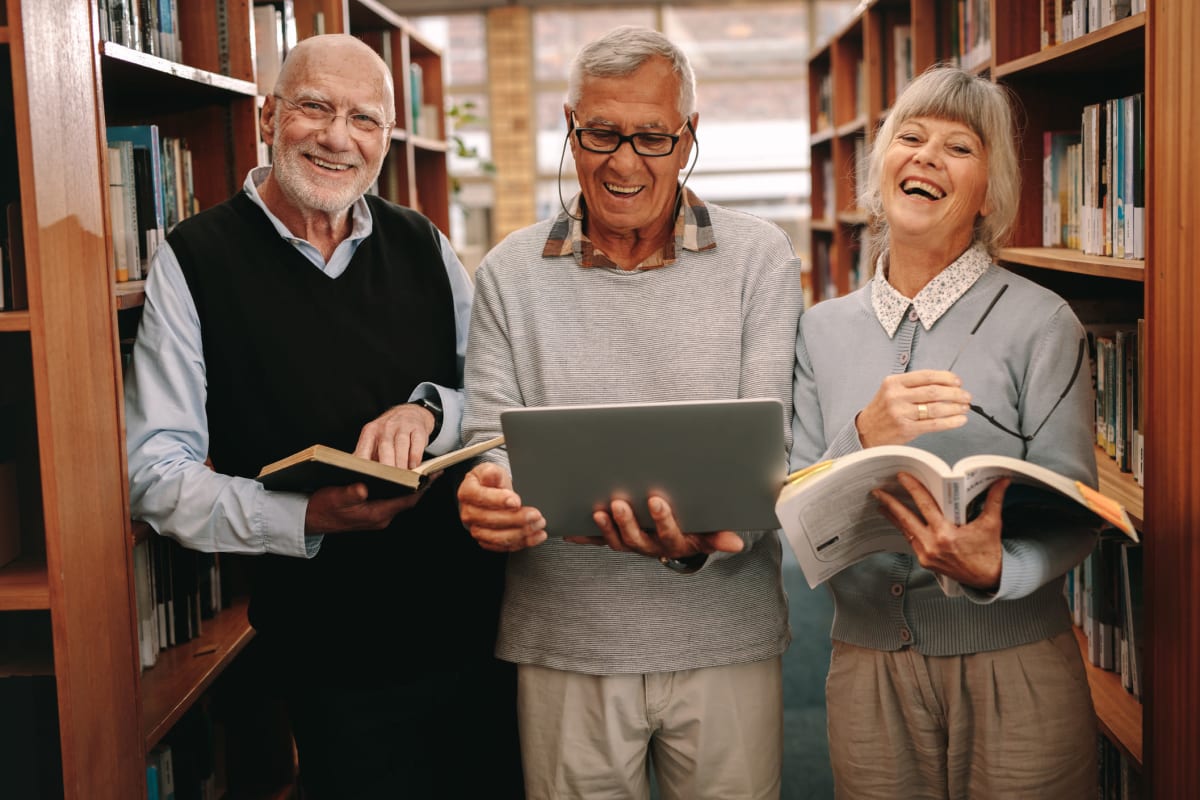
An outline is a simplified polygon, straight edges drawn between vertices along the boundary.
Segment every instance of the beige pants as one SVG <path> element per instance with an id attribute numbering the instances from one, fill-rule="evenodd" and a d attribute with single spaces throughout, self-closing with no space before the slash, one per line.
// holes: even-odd
<path id="1" fill-rule="evenodd" d="M 741 800 L 779 798 L 782 755 L 782 701 L 781 662 L 778 657 L 758 662 L 674 672 L 627 675 L 595 676 L 528 665 L 518 667 L 518 713 L 527 800 L 561 800 L 567 798 L 638 800 L 650 797 L 648 762 L 652 758 L 661 800 Z"/>
<path id="2" fill-rule="evenodd" d="M 946 799 L 997 800 L 1001 798 L 1069 800 L 1097 797 L 1097 730 L 1085 672 L 1075 637 L 1070 633 L 1006 650 L 951 657 L 925 657 L 909 649 L 892 652 L 864 649 L 835 640 L 826 690 L 828 727 L 836 797 L 840 800 Z"/>

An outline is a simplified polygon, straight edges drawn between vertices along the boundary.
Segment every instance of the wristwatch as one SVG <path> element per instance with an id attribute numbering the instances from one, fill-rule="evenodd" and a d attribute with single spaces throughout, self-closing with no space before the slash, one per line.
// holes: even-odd
<path id="1" fill-rule="evenodd" d="M 703 567 L 707 560 L 709 554 L 703 553 L 698 553 L 693 555 L 680 558 L 670 558 L 666 556 L 662 556 L 658 559 L 663 565 L 672 570 L 681 574 L 689 575 L 698 571 Z"/>
<path id="2" fill-rule="evenodd" d="M 411 401 L 414 405 L 418 405 L 431 413 L 434 418 L 434 426 L 428 437 L 430 441 L 437 437 L 441 429 L 444 416 L 444 412 L 440 402 L 440 398 L 421 398 Z"/>

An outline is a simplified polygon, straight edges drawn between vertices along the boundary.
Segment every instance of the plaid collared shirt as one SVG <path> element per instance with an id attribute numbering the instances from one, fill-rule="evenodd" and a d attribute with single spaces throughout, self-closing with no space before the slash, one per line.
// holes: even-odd
<path id="1" fill-rule="evenodd" d="M 655 269 L 674 263 L 678 247 L 697 252 L 713 249 L 716 245 L 709 213 L 704 203 L 689 189 L 684 188 L 684 201 L 676 219 L 674 238 L 636 266 L 637 270 Z M 579 266 L 617 268 L 616 264 L 592 243 L 584 232 L 583 220 L 586 210 L 582 194 L 577 194 L 567 210 L 559 214 L 552 226 L 542 254 L 546 257 L 572 255 Z"/>

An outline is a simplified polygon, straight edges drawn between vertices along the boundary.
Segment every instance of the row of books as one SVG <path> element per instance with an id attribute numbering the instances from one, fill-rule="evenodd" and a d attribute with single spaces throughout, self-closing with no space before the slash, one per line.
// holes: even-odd
<path id="1" fill-rule="evenodd" d="M 101 39 L 176 62 L 182 62 L 183 57 L 178 25 L 178 0 L 98 0 L 98 11 Z"/>
<path id="2" fill-rule="evenodd" d="M 204 621 L 211 619 L 223 607 L 220 562 L 218 555 L 187 549 L 167 537 L 152 535 L 138 540 L 134 548 L 134 569 L 140 661 L 144 670 L 153 667 L 161 650 L 187 642 L 201 634 Z"/>
<path id="3" fill-rule="evenodd" d="M 1041 47 L 1045 48 L 1075 39 L 1134 14 L 1146 12 L 1146 0 L 1041 0 Z"/>
<path id="4" fill-rule="evenodd" d="M 293 0 L 256 0 L 253 10 L 253 17 L 256 70 L 258 93 L 265 96 L 272 93 L 285 56 L 297 43 L 297 33 L 295 13 Z"/>
<path id="5" fill-rule="evenodd" d="M 1145 150 L 1144 97 L 1140 93 L 1083 107 L 1079 131 L 1048 131 L 1043 134 L 1043 246 L 1080 249 L 1083 253 L 1139 260 L 1145 256 Z"/>
<path id="6" fill-rule="evenodd" d="M 1097 764 L 1098 772 L 1098 800 L 1140 800 L 1145 794 L 1144 785 L 1139 767 L 1131 759 L 1121 752 L 1113 742 L 1102 734 L 1098 736 Z"/>
<path id="7" fill-rule="evenodd" d="M 113 270 L 118 282 L 145 278 L 158 246 L 176 223 L 199 210 L 194 193 L 192 155 L 184 139 L 160 135 L 156 124 L 129 126 L 112 126 L 107 129 L 107 158 L 110 220 L 113 240 Z"/>
<path id="8" fill-rule="evenodd" d="M 225 783 L 215 751 L 215 733 L 218 729 L 210 713 L 208 699 L 204 698 L 189 709 L 163 740 L 147 754 L 146 767 L 147 800 L 217 800 L 225 795 Z"/>
<path id="9" fill-rule="evenodd" d="M 1118 673 L 1123 687 L 1140 701 L 1144 690 L 1144 657 L 1143 558 L 1142 544 L 1131 541 L 1121 533 L 1105 532 L 1094 550 L 1084 561 L 1067 574 L 1066 593 L 1075 624 L 1083 630 L 1087 640 L 1086 658 L 1093 666 Z"/>
<path id="10" fill-rule="evenodd" d="M 1145 396 L 1144 348 L 1145 344 L 1144 320 L 1139 319 L 1134 323 L 1087 326 L 1093 357 L 1096 421 L 1096 444 L 1113 459 L 1121 471 L 1131 473 L 1138 485 L 1144 485 L 1144 430 Z"/>
<path id="11" fill-rule="evenodd" d="M 826 72 L 820 76 L 817 87 L 817 105 L 814 120 L 813 130 L 820 131 L 830 128 L 834 119 L 832 94 L 833 90 L 833 77 L 831 72 Z"/>
<path id="12" fill-rule="evenodd" d="M 949 55 L 953 63 L 965 69 L 974 69 L 990 60 L 992 55 L 991 33 L 990 26 L 991 0 L 954 0 L 950 5 L 947 27 L 949 35 Z"/>

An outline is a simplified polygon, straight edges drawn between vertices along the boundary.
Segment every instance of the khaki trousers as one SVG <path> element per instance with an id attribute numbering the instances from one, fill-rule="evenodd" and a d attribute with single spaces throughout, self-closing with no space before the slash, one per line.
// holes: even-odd
<path id="1" fill-rule="evenodd" d="M 781 660 L 777 657 L 765 661 L 674 672 L 596 676 L 523 664 L 518 666 L 518 715 L 527 800 L 560 800 L 566 798 L 642 800 L 650 796 L 648 768 L 652 758 L 661 800 L 741 800 L 779 798 L 782 755 L 782 701 Z"/>
<path id="2" fill-rule="evenodd" d="M 893 652 L 866 649 L 835 641 L 826 689 L 828 729 L 837 800 L 909 799 L 916 800 L 998 800 L 1002 798 L 1070 800 L 1097 797 L 1097 729 L 1083 662 L 1072 632 L 1049 639 L 998 651 L 951 657 L 925 657 L 909 648 Z"/>

